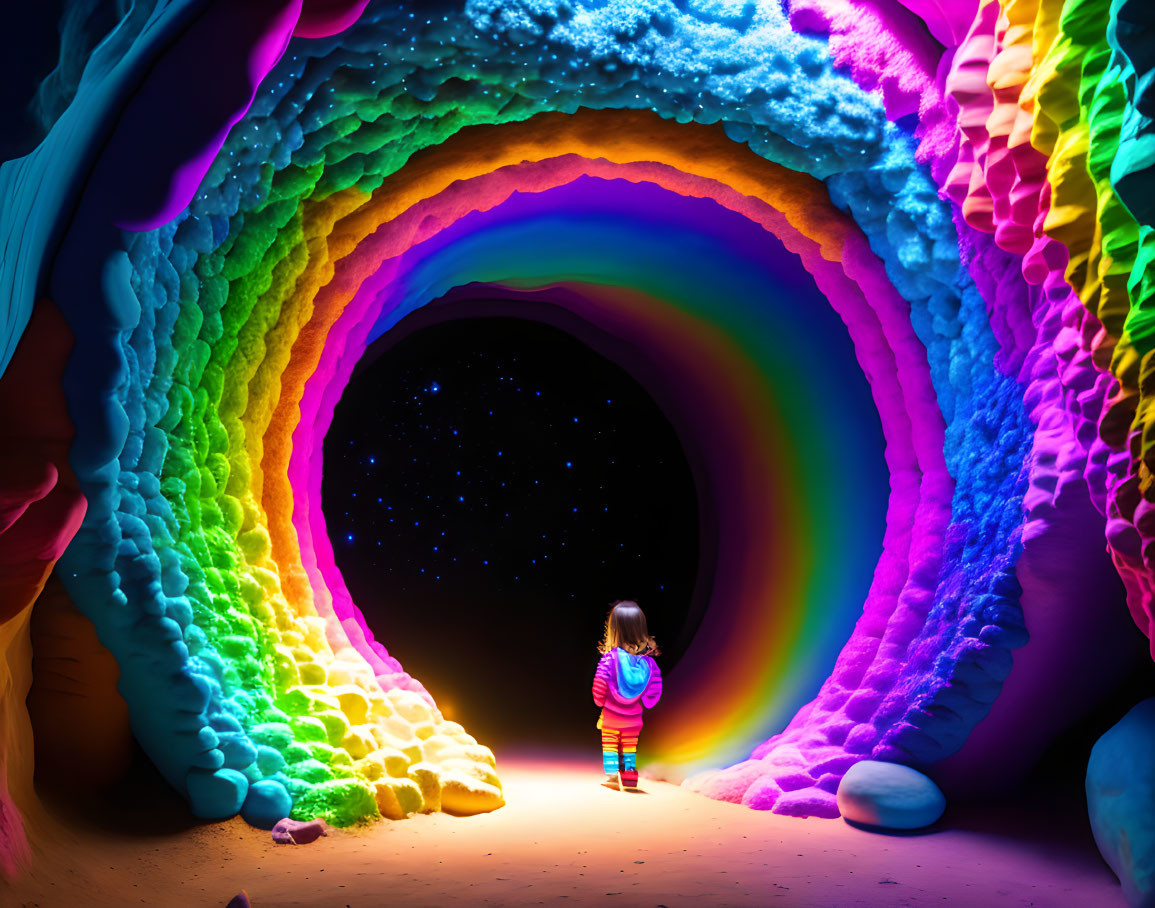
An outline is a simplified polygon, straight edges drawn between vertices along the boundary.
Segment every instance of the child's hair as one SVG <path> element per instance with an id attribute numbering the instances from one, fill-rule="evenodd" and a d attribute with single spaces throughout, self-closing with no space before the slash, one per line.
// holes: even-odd
<path id="1" fill-rule="evenodd" d="M 613 603 L 607 617 L 602 641 L 599 646 L 599 650 L 603 655 L 616 647 L 620 647 L 630 653 L 657 656 L 660 652 L 654 638 L 649 634 L 644 614 L 636 602 L 629 600 L 618 600 Z"/>

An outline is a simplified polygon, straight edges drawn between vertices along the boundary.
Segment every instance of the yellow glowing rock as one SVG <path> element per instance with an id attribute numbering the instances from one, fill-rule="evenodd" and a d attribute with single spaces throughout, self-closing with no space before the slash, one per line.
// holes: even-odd
<path id="1" fill-rule="evenodd" d="M 418 763 L 409 767 L 407 776 L 419 786 L 423 799 L 425 811 L 432 812 L 442 810 L 442 786 L 438 767 L 427 763 Z"/>
<path id="2" fill-rule="evenodd" d="M 370 724 L 371 732 L 379 747 L 396 747 L 395 742 L 396 739 L 384 728 L 383 723 L 378 720 Z"/>
<path id="3" fill-rule="evenodd" d="M 325 632 L 326 624 L 325 619 L 317 616 L 304 616 L 298 622 L 305 635 L 304 644 L 315 652 L 323 652 L 328 650 Z"/>
<path id="4" fill-rule="evenodd" d="M 455 776 L 460 775 L 474 778 L 500 790 L 501 785 L 500 780 L 493 768 L 486 764 L 473 761 L 463 757 L 450 757 L 439 762 L 445 774 Z"/>
<path id="5" fill-rule="evenodd" d="M 265 625 L 272 623 L 276 618 L 276 612 L 272 605 L 264 596 L 263 591 L 256 587 L 258 596 L 257 600 L 249 602 L 248 606 L 251 614 Z"/>
<path id="6" fill-rule="evenodd" d="M 407 746 L 418 742 L 412 731 L 412 726 L 399 715 L 393 715 L 380 721 L 377 726 L 397 742 Z"/>
<path id="7" fill-rule="evenodd" d="M 241 529 L 247 531 L 262 523 L 262 516 L 256 504 L 251 497 L 246 497 L 242 502 L 244 514 Z M 236 466 L 243 470 L 245 468 L 243 459 L 236 462 Z"/>
<path id="8" fill-rule="evenodd" d="M 266 593 L 253 577 L 247 573 L 241 572 L 238 577 L 239 590 L 243 599 L 250 609 L 258 607 Z"/>
<path id="9" fill-rule="evenodd" d="M 444 735 L 451 736 L 465 733 L 465 729 L 459 723 L 447 720 L 440 723 L 439 732 Z"/>
<path id="10" fill-rule="evenodd" d="M 353 759 L 358 760 L 366 756 L 377 748 L 377 744 L 370 731 L 367 727 L 352 728 L 342 741 L 341 746 Z"/>
<path id="11" fill-rule="evenodd" d="M 354 685 L 350 684 L 332 688 L 331 689 L 339 703 L 341 709 L 348 718 L 351 724 L 356 725 L 363 724 L 367 720 L 369 712 L 369 703 L 364 691 Z"/>
<path id="12" fill-rule="evenodd" d="M 279 590 L 268 590 L 267 600 L 273 605 L 276 613 L 276 619 L 278 623 L 285 621 L 293 617 L 291 611 L 288 601 L 284 596 L 282 592 Z M 264 573 L 269 574 L 266 570 Z"/>
<path id="13" fill-rule="evenodd" d="M 434 718 L 434 710 L 423 697 L 411 691 L 395 689 L 389 691 L 387 695 L 392 703 L 395 710 L 400 716 L 412 725 Z"/>
<path id="14" fill-rule="evenodd" d="M 492 811 L 505 804 L 500 788 L 482 781 L 471 775 L 450 771 L 441 773 L 441 786 L 442 811 L 453 814 L 468 815 Z"/>
<path id="15" fill-rule="evenodd" d="M 474 737 L 463 731 L 452 735 L 453 740 L 463 745 L 476 745 L 478 742 Z"/>
<path id="16" fill-rule="evenodd" d="M 374 783 L 377 805 L 382 816 L 392 819 L 403 819 L 414 813 L 420 812 L 424 806 L 422 793 L 418 783 L 408 778 L 388 778 Z"/>
<path id="17" fill-rule="evenodd" d="M 332 649 L 335 659 L 344 663 L 352 669 L 358 665 L 358 661 L 361 657 L 357 650 L 350 644 L 337 641 L 331 641 Z"/>
<path id="18" fill-rule="evenodd" d="M 367 756 L 355 762 L 354 768 L 358 775 L 369 782 L 375 782 L 384 778 L 387 774 L 383 761 L 379 759 L 376 753 L 372 753 Z"/>
<path id="19" fill-rule="evenodd" d="M 374 762 L 380 764 L 388 776 L 400 778 L 406 777 L 411 761 L 406 754 L 395 748 L 385 746 L 374 750 L 365 757 L 362 763 Z"/>
<path id="20" fill-rule="evenodd" d="M 280 590 L 280 582 L 277 574 L 265 568 L 253 566 L 249 568 L 249 572 L 258 583 L 265 589 L 271 592 Z"/>
<path id="21" fill-rule="evenodd" d="M 324 666 L 312 661 L 298 663 L 297 667 L 302 684 L 320 686 L 325 684 L 327 680 L 327 674 Z"/>
<path id="22" fill-rule="evenodd" d="M 444 735 L 438 734 L 430 737 L 421 744 L 422 752 L 426 760 L 437 763 L 448 757 L 463 757 L 465 753 L 463 745 Z"/>
<path id="23" fill-rule="evenodd" d="M 241 533 L 238 538 L 238 543 L 248 563 L 257 563 L 268 557 L 271 551 L 271 543 L 268 531 L 264 526 L 257 526 L 252 529 Z"/>
<path id="24" fill-rule="evenodd" d="M 373 727 L 373 735 L 379 746 L 383 748 L 392 748 L 406 755 L 409 762 L 420 762 L 423 758 L 420 742 L 408 732 L 408 727 L 401 723 L 402 727 L 398 729 L 396 725 L 387 728 L 385 724 L 396 721 L 398 717 L 392 717 Z M 396 734 L 393 729 L 397 729 Z"/>
<path id="25" fill-rule="evenodd" d="M 421 762 L 424 757 L 419 743 L 406 744 L 399 748 L 403 754 L 405 754 L 410 763 L 414 763 Z"/>
<path id="26" fill-rule="evenodd" d="M 490 748 L 486 746 L 477 744 L 463 746 L 463 750 L 465 757 L 475 762 L 483 763 L 496 770 L 496 760 L 495 756 Z"/>
<path id="27" fill-rule="evenodd" d="M 356 684 L 355 674 L 347 662 L 340 658 L 336 658 L 327 667 L 329 681 L 330 685 L 343 687 Z"/>

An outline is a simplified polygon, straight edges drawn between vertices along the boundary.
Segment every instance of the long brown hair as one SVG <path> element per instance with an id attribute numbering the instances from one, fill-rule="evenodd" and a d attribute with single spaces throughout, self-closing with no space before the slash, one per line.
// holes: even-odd
<path id="1" fill-rule="evenodd" d="M 632 654 L 660 655 L 660 651 L 653 637 L 648 632 L 645 615 L 634 600 L 618 600 L 613 603 L 607 616 L 603 638 L 599 646 L 599 652 L 606 654 L 617 646 Z"/>

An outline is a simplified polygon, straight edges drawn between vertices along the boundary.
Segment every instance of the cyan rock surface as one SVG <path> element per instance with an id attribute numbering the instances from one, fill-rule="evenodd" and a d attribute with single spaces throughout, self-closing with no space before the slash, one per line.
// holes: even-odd
<path id="1" fill-rule="evenodd" d="M 1155 906 L 1155 759 L 1155 698 L 1141 701 L 1095 743 L 1087 768 L 1086 785 L 1089 817 L 1095 840 L 1104 859 L 1119 878 L 1129 906 Z"/>
<path id="2" fill-rule="evenodd" d="M 945 809 L 945 798 L 938 786 L 923 773 L 905 765 L 869 760 L 863 760 L 850 767 L 839 785 L 836 796 L 838 808 L 846 820 L 886 829 L 907 830 L 929 826 L 940 818 Z"/>

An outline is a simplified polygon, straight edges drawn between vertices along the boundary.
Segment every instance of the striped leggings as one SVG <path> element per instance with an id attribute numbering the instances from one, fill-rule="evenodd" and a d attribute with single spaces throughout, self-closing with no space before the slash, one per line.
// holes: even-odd
<path id="1" fill-rule="evenodd" d="M 604 771 L 608 774 L 616 773 L 620 770 L 628 772 L 636 770 L 636 754 L 638 739 L 638 732 L 624 732 L 617 730 L 603 727 L 601 730 Z"/>

